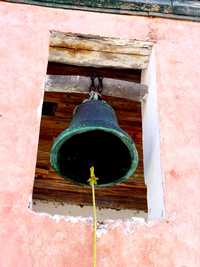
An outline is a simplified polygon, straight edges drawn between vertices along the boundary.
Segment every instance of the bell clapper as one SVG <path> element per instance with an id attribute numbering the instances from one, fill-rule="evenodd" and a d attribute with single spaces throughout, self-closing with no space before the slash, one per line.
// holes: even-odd
<path id="1" fill-rule="evenodd" d="M 92 189 L 92 194 L 93 210 L 93 267 L 96 267 L 96 236 L 97 222 L 96 209 L 95 192 L 95 185 L 97 185 L 97 181 L 98 179 L 95 175 L 94 170 L 94 166 L 90 167 L 90 178 L 88 179 L 88 183 L 89 183 Z"/>

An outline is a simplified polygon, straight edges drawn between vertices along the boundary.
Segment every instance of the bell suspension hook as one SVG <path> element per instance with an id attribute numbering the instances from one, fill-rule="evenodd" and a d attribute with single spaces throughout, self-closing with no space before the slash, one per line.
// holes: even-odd
<path id="1" fill-rule="evenodd" d="M 96 74 L 92 74 L 94 75 L 91 75 L 90 80 L 91 78 L 91 83 L 89 89 L 89 94 L 90 98 L 88 99 L 93 100 L 97 100 L 102 98 L 101 96 L 103 89 L 103 77 L 97 76 Z"/>

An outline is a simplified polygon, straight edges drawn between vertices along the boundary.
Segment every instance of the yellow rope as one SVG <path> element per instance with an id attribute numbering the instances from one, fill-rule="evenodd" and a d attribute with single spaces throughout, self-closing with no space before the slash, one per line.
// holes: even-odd
<path id="1" fill-rule="evenodd" d="M 96 267 L 96 237 L 97 221 L 96 211 L 95 194 L 95 186 L 97 183 L 98 178 L 95 175 L 94 171 L 94 167 L 92 166 L 90 169 L 90 179 L 89 177 L 88 181 L 92 189 L 92 193 L 93 209 L 93 267 Z"/>

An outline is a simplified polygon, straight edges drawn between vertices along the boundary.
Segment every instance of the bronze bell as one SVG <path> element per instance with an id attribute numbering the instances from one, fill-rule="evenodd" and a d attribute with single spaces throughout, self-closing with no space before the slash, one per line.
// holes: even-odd
<path id="1" fill-rule="evenodd" d="M 52 166 L 59 175 L 76 183 L 84 185 L 88 185 L 88 179 L 90 175 L 90 167 L 94 166 L 96 176 L 99 178 L 97 186 L 108 186 L 116 184 L 125 180 L 134 173 L 138 163 L 138 154 L 133 141 L 129 135 L 119 127 L 115 113 L 111 106 L 106 102 L 98 98 L 99 99 L 89 99 L 84 101 L 76 108 L 71 122 L 69 128 L 65 129 L 54 141 L 51 149 L 50 160 Z"/>

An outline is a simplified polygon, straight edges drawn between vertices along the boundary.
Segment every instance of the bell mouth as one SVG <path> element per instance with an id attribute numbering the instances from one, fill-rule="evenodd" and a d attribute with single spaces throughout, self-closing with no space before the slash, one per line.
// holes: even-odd
<path id="1" fill-rule="evenodd" d="M 63 177 L 79 184 L 88 185 L 88 181 L 90 174 L 90 167 L 94 165 L 95 171 L 95 175 L 99 178 L 97 186 L 108 186 L 116 184 L 125 180 L 135 171 L 138 161 L 138 157 L 136 149 L 131 139 L 128 135 L 118 131 L 118 130 L 106 128 L 92 129 L 87 127 L 79 131 L 64 131 L 55 141 L 52 147 L 51 156 L 51 163 L 55 170 Z"/>

